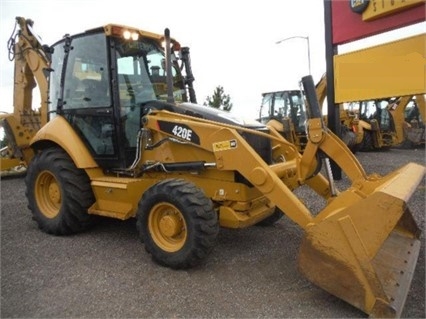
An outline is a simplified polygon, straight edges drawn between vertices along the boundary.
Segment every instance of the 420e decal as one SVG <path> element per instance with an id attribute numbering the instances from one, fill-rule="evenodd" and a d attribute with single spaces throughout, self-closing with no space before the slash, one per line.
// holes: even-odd
<path id="1" fill-rule="evenodd" d="M 160 130 L 164 132 L 175 136 L 179 138 L 190 142 L 196 144 L 200 145 L 200 139 L 198 135 L 188 126 L 184 124 L 179 124 L 163 121 L 158 121 L 158 123 Z"/>

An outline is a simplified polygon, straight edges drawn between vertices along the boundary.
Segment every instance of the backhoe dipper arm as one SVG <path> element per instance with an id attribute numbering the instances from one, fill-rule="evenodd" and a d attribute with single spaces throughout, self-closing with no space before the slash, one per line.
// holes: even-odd
<path id="1" fill-rule="evenodd" d="M 14 114 L 18 121 L 22 123 L 22 115 L 32 113 L 32 90 L 38 84 L 41 97 L 41 101 L 40 114 L 42 127 L 47 121 L 48 85 L 48 79 L 50 68 L 50 58 L 46 49 L 41 43 L 41 39 L 32 32 L 33 21 L 29 19 L 25 19 L 21 17 L 16 17 L 16 21 L 20 28 L 17 34 L 18 40 L 16 44 L 12 39 L 11 44 L 15 47 L 11 47 L 12 53 L 11 60 L 15 59 L 15 70 L 14 79 L 15 83 L 14 94 Z"/>
<path id="2" fill-rule="evenodd" d="M 13 114 L 4 113 L 0 115 L 1 125 L 4 129 L 8 141 L 7 152 L 8 156 L 1 159 L 1 170 L 6 170 L 22 164 L 27 165 L 33 156 L 33 150 L 28 146 L 31 139 L 40 128 L 47 123 L 48 91 L 48 78 L 50 70 L 50 50 L 41 44 L 41 40 L 33 33 L 32 29 L 33 21 L 20 17 L 16 17 L 16 22 L 15 29 L 8 43 L 9 55 L 10 62 L 14 60 L 14 86 L 13 105 L 14 109 Z M 39 110 L 32 110 L 32 90 L 38 85 L 41 98 L 41 105 Z M 15 33 L 17 24 L 20 29 Z"/>

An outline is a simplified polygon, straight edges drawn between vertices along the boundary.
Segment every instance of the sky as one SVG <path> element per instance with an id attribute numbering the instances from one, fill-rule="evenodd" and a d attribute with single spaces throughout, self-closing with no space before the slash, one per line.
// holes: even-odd
<path id="1" fill-rule="evenodd" d="M 298 88 L 298 83 L 302 77 L 309 74 L 309 63 L 315 83 L 326 71 L 324 31 L 324 13 L 322 0 L 307 0 L 285 1 L 269 0 L 240 2 L 225 0 L 137 1 L 123 0 L 112 3 L 96 0 L 0 0 L 0 94 L 1 98 L 0 111 L 13 112 L 13 62 L 8 60 L 7 44 L 15 25 L 15 17 L 20 16 L 34 21 L 34 30 L 42 39 L 45 44 L 52 45 L 66 34 L 73 34 L 110 23 L 122 24 L 161 34 L 169 27 L 171 36 L 190 49 L 192 68 L 195 79 L 194 85 L 198 103 L 202 104 L 218 85 L 222 86 L 226 94 L 230 95 L 233 106 L 232 112 L 245 118 L 257 118 L 262 93 L 272 91 Z M 277 44 L 276 42 L 290 37 L 297 37 Z M 310 49 L 310 59 L 308 59 L 308 42 Z"/>

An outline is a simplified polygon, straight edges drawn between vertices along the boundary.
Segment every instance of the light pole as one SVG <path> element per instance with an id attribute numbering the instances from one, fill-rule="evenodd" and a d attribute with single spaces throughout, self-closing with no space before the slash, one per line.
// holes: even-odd
<path id="1" fill-rule="evenodd" d="M 292 39 L 298 38 L 305 39 L 307 42 L 308 61 L 309 74 L 311 75 L 311 67 L 310 50 L 310 45 L 309 36 L 293 36 L 291 37 L 285 38 L 281 40 L 276 42 L 276 44 L 279 44 L 285 41 Z"/>

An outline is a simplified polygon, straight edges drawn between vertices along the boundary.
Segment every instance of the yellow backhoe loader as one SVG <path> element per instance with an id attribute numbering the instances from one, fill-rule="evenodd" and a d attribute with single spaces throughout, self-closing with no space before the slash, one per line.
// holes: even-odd
<path id="1" fill-rule="evenodd" d="M 415 96 L 409 95 L 395 98 L 391 98 L 370 100 L 352 103 L 357 105 L 356 110 L 351 113 L 356 115 L 343 122 L 347 125 L 352 125 L 357 135 L 357 148 L 364 151 L 385 150 L 404 144 L 415 146 L 424 144 L 424 126 L 422 118 L 420 115 L 425 110 L 425 96 L 420 94 Z M 406 112 L 407 106 L 412 113 Z"/>
<path id="2" fill-rule="evenodd" d="M 410 285 L 420 248 L 420 231 L 406 203 L 425 175 L 425 167 L 411 162 L 387 175 L 367 174 L 347 146 L 324 126 L 311 76 L 303 77 L 302 83 L 307 99 L 307 142 L 303 155 L 272 126 L 257 122 L 249 123 L 230 117 L 229 113 L 196 104 L 189 64 L 183 77 L 180 63 L 187 50 L 171 37 L 168 29 L 161 35 L 115 24 L 109 24 L 72 36 L 67 36 L 53 45 L 49 78 L 48 122 L 37 132 L 29 144 L 35 155 L 29 163 L 25 180 L 28 205 L 34 220 L 42 231 L 56 235 L 68 235 L 88 229 L 100 215 L 120 219 L 137 218 L 136 225 L 147 251 L 158 264 L 176 269 L 193 267 L 205 261 L 214 247 L 220 227 L 235 228 L 272 224 L 285 214 L 305 232 L 298 260 L 301 273 L 314 283 L 372 316 L 379 317 L 398 317 L 401 313 Z M 311 212 L 304 203 L 293 191 L 303 185 L 311 187 L 324 202 L 324 207 L 318 212 Z M 351 187 L 340 191 L 333 183 L 329 162 L 329 158 L 339 165 L 351 181 Z"/>

